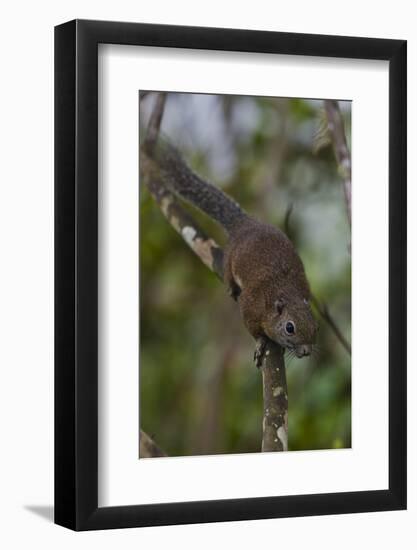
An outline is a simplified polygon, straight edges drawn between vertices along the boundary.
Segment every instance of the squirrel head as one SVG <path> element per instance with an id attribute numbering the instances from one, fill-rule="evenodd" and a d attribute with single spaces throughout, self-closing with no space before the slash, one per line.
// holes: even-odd
<path id="1" fill-rule="evenodd" d="M 300 296 L 297 292 L 285 294 L 281 293 L 273 299 L 272 307 L 268 308 L 270 313 L 263 322 L 263 329 L 268 337 L 286 349 L 293 350 L 298 358 L 310 355 L 312 351 L 318 329 L 318 325 L 313 315 L 309 301 L 308 296 Z"/>

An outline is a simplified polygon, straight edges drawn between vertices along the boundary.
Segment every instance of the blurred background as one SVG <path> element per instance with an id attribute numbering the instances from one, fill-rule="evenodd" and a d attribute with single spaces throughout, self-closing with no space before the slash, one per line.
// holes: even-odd
<path id="1" fill-rule="evenodd" d="M 169 456 L 227 453 L 260 452 L 262 436 L 262 377 L 253 364 L 254 341 L 243 326 L 236 303 L 228 296 L 225 287 L 188 247 L 165 219 L 145 187 L 140 187 L 140 425 Z M 350 234 L 340 176 L 331 143 L 326 139 L 323 102 L 319 100 L 170 93 L 167 99 L 161 130 L 179 149 L 192 168 L 236 199 L 251 215 L 287 231 L 303 261 L 312 292 L 327 307 L 344 337 L 350 342 L 351 320 L 351 281 Z M 331 329 L 316 311 L 320 326 L 317 356 L 287 361 L 289 412 L 289 451 L 351 447 L 351 358 Z M 156 94 L 146 93 L 140 99 L 140 136 L 142 140 Z M 226 242 L 222 231 L 201 213 L 187 206 L 210 235 L 222 245 Z M 351 130 L 351 103 L 340 101 L 349 147 Z"/>

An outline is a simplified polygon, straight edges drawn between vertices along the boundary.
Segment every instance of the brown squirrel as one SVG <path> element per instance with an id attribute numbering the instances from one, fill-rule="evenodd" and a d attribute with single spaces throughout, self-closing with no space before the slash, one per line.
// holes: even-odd
<path id="1" fill-rule="evenodd" d="M 175 147 L 160 137 L 154 155 L 166 185 L 179 197 L 191 203 L 219 223 L 227 233 L 229 238 L 225 251 L 223 269 L 225 282 L 232 297 L 238 302 L 244 322 L 249 332 L 256 339 L 255 362 L 256 366 L 261 366 L 267 337 L 285 348 L 291 350 L 300 358 L 311 354 L 318 327 L 309 304 L 310 292 L 302 262 L 290 240 L 282 231 L 270 225 L 258 221 L 251 217 L 233 200 L 218 188 L 202 179 L 191 170 Z"/>

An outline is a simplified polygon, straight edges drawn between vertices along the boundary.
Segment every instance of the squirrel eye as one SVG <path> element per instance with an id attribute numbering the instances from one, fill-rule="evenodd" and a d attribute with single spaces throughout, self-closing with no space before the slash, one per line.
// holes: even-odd
<path id="1" fill-rule="evenodd" d="M 292 321 L 288 321 L 285 326 L 285 330 L 287 334 L 292 335 L 295 333 L 295 326 L 293 322 Z"/>

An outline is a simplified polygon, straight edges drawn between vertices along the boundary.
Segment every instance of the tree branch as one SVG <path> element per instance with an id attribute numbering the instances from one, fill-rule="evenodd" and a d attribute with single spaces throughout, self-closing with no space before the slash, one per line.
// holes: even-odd
<path id="1" fill-rule="evenodd" d="M 327 323 L 333 331 L 335 335 L 349 355 L 351 355 L 351 346 L 344 336 L 331 315 L 326 304 L 322 304 L 315 296 L 311 294 L 311 301 L 315 306 L 317 310 L 321 316 Z"/>
<path id="2" fill-rule="evenodd" d="M 289 237 L 291 230 L 290 226 L 290 222 L 291 216 L 293 212 L 293 205 L 294 204 L 290 203 L 287 208 L 285 213 L 284 222 L 284 231 L 288 237 Z"/>
<path id="3" fill-rule="evenodd" d="M 159 135 L 160 127 L 162 120 L 166 99 L 166 93 L 161 92 L 156 94 L 156 100 L 155 105 L 150 117 L 146 134 L 144 146 L 148 154 L 152 156 Z"/>
<path id="4" fill-rule="evenodd" d="M 223 280 L 223 251 L 214 240 L 205 235 L 193 218 L 181 205 L 165 184 L 166 172 L 163 177 L 153 156 L 153 151 L 157 141 L 165 103 L 165 94 L 158 93 L 154 109 L 151 115 L 145 140 L 140 150 L 140 176 L 168 221 L 172 226 L 182 237 L 186 243 L 208 268 L 212 270 L 219 278 Z M 266 346 L 262 366 L 264 405 L 262 451 L 282 451 L 288 449 L 288 406 L 284 356 L 282 348 L 277 344 L 268 339 Z"/>
<path id="5" fill-rule="evenodd" d="M 311 293 L 311 301 L 315 306 L 318 312 L 323 319 L 327 322 L 329 326 L 333 331 L 335 335 L 349 355 L 351 355 L 351 346 L 344 336 L 331 315 L 326 304 L 324 302 L 323 304 L 317 299 L 313 293 Z M 292 211 L 292 204 L 290 204 L 286 212 L 284 224 L 285 232 L 289 237 L 290 233 L 290 222 Z"/>
<path id="6" fill-rule="evenodd" d="M 288 451 L 288 402 L 286 374 L 283 349 L 279 346 L 269 341 L 267 347 L 264 363 L 262 368 L 263 386 L 263 399 L 264 403 L 263 420 L 262 452 L 275 451 Z"/>
<path id="7" fill-rule="evenodd" d="M 140 429 L 139 446 L 139 457 L 141 458 L 160 457 L 167 456 L 166 454 L 155 442 L 147 433 Z"/>
<path id="8" fill-rule="evenodd" d="M 349 223 L 351 226 L 351 158 L 346 139 L 343 119 L 339 107 L 338 102 L 334 100 L 324 100 L 324 104 L 328 122 L 328 128 L 332 141 L 335 154 L 343 180 L 343 187 Z"/>
<path id="9" fill-rule="evenodd" d="M 181 205 L 172 193 L 168 190 L 162 177 L 158 166 L 154 160 L 146 154 L 145 147 L 142 147 L 140 154 L 140 169 L 141 179 L 147 187 L 166 218 L 173 228 L 179 233 L 186 243 L 208 268 L 212 270 L 221 280 L 223 276 L 223 252 L 217 243 L 206 235 L 193 218 Z"/>

